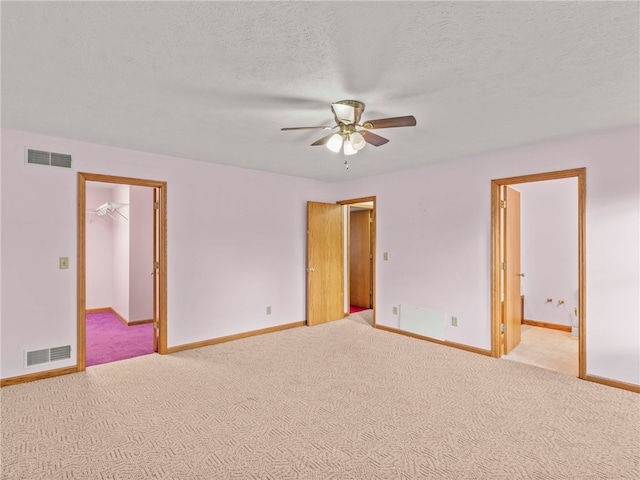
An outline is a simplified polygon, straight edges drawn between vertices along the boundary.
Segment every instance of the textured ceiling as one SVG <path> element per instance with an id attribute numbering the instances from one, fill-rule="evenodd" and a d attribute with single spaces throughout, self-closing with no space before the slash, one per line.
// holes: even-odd
<path id="1" fill-rule="evenodd" d="M 639 123 L 639 2 L 40 2 L 1 2 L 2 126 L 103 144 L 330 181 L 340 181 L 420 166 L 424 164 L 610 128 Z M 344 171 L 341 155 L 309 144 L 324 135 L 324 131 L 281 132 L 280 127 L 322 125 L 331 122 L 330 102 L 352 98 L 367 103 L 363 119 L 414 114 L 418 126 L 375 131 L 391 140 L 382 147 L 369 146 L 350 158 L 350 171 Z"/>

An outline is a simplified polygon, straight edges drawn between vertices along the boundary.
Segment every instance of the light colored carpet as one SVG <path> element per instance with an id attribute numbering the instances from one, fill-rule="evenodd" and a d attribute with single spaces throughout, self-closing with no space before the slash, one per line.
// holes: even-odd
<path id="1" fill-rule="evenodd" d="M 1 479 L 269 479 L 635 479 L 640 478 L 640 396 L 524 364 L 498 360 L 370 328 L 364 316 L 356 314 L 347 319 L 313 327 L 303 327 L 164 356 L 151 355 L 93 367 L 82 373 L 3 388 L 0 392 L 2 417 Z"/>

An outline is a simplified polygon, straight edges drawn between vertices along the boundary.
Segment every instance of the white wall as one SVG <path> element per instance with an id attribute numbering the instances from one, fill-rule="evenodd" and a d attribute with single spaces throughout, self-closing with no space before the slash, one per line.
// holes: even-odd
<path id="1" fill-rule="evenodd" d="M 109 217 L 92 214 L 87 214 L 86 229 L 86 309 L 108 308 L 112 306 L 112 283 L 113 241 L 112 223 Z M 86 204 L 88 209 L 94 209 L 106 202 L 113 201 L 111 188 L 91 186 L 94 182 L 87 182 L 86 195 Z"/>
<path id="2" fill-rule="evenodd" d="M 637 126 L 592 135 L 440 163 L 433 166 L 340 184 L 339 198 L 353 198 L 376 195 L 377 219 L 377 323 L 398 329 L 398 317 L 392 314 L 392 306 L 407 304 L 446 312 L 459 317 L 459 327 L 446 325 L 446 338 L 451 341 L 490 350 L 490 275 L 491 267 L 490 220 L 490 183 L 492 179 L 581 167 L 587 167 L 586 243 L 587 255 L 587 374 L 640 385 L 640 189 L 639 132 Z M 382 261 L 382 252 L 389 252 L 389 261 Z"/>
<path id="3" fill-rule="evenodd" d="M 113 240 L 112 301 L 111 307 L 123 318 L 128 321 L 130 316 L 129 314 L 130 282 L 130 227 L 129 222 L 114 212 L 112 226 Z M 130 194 L 128 185 L 115 185 L 112 189 L 113 198 L 111 201 L 117 203 L 122 203 L 128 205 L 118 209 L 126 218 L 130 218 Z"/>
<path id="4" fill-rule="evenodd" d="M 153 318 L 153 277 L 151 273 L 153 265 L 153 189 L 149 187 L 131 186 L 129 191 L 130 195 L 129 220 L 130 231 L 129 268 L 130 279 L 129 284 L 129 321 L 147 320 Z"/>
<path id="5" fill-rule="evenodd" d="M 640 385 L 640 190 L 639 133 L 636 127 L 437 164 L 429 167 L 334 185 L 314 181 L 113 148 L 10 130 L 2 131 L 2 271 L 2 299 L 0 325 L 2 332 L 2 379 L 49 368 L 22 369 L 23 350 L 76 343 L 76 170 L 168 181 L 168 345 L 175 346 L 305 319 L 305 262 L 306 200 L 327 201 L 377 195 L 377 322 L 382 325 L 399 327 L 391 307 L 403 303 L 442 311 L 459 316 L 459 327 L 447 326 L 446 339 L 489 350 L 490 344 L 490 179 L 587 166 L 587 374 Z M 74 171 L 24 165 L 24 145 L 74 154 Z M 58 270 L 59 255 L 72 258 L 70 270 Z M 56 200 L 56 208 L 42 215 L 42 203 Z M 265 305 L 273 305 L 273 315 L 265 316 Z M 390 252 L 390 260 L 382 261 L 384 251 Z M 75 359 L 55 366 L 75 365 Z"/>
<path id="6" fill-rule="evenodd" d="M 77 171 L 167 181 L 168 255 L 168 347 L 180 345 L 273 326 L 303 321 L 305 316 L 306 200 L 335 201 L 337 188 L 333 184 L 97 145 L 5 129 L 2 133 L 2 197 L 0 202 L 2 211 L 2 301 L 0 319 L 2 352 L 0 377 L 6 378 L 50 369 L 49 365 L 23 369 L 23 351 L 70 344 L 75 352 L 76 338 Z M 24 165 L 24 146 L 74 154 L 73 170 Z M 58 270 L 59 256 L 71 257 L 69 270 Z M 76 365 L 75 354 L 70 361 L 56 363 L 55 368 Z M 272 316 L 265 313 L 266 305 L 272 305 Z M 55 208 L 42 208 L 55 202 Z"/>
<path id="7" fill-rule="evenodd" d="M 577 318 L 573 311 L 578 305 L 578 185 L 577 178 L 555 180 L 514 185 L 521 195 L 521 271 L 525 273 L 522 283 L 522 291 L 525 296 L 524 319 L 562 325 L 577 325 Z M 547 302 L 547 298 L 552 298 L 553 302 Z"/>
<path id="8" fill-rule="evenodd" d="M 153 318 L 153 278 L 150 274 L 153 262 L 153 188 L 92 182 L 87 182 L 86 195 L 88 208 L 94 208 L 107 202 L 128 203 L 129 205 L 118 210 L 127 220 L 117 213 L 103 216 L 87 214 L 86 233 L 87 288 L 86 299 L 86 309 L 111 307 L 128 321 L 147 320 Z"/>

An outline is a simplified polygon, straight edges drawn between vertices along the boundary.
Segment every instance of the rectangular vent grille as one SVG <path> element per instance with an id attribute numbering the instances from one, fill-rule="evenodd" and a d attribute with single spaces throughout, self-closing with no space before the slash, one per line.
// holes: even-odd
<path id="1" fill-rule="evenodd" d="M 63 346 L 26 352 L 25 359 L 25 366 L 28 367 L 62 360 L 71 359 L 71 345 Z"/>
<path id="2" fill-rule="evenodd" d="M 71 168 L 72 164 L 72 156 L 69 154 L 65 154 L 31 149 L 27 149 L 27 163 L 30 164 Z"/>
<path id="3" fill-rule="evenodd" d="M 49 361 L 49 349 L 45 349 L 41 350 L 27 352 L 26 366 L 31 366 L 50 362 Z"/>
<path id="4" fill-rule="evenodd" d="M 51 362 L 60 360 L 71 359 L 71 348 L 68 344 L 67 346 L 55 347 L 50 349 L 50 360 Z"/>

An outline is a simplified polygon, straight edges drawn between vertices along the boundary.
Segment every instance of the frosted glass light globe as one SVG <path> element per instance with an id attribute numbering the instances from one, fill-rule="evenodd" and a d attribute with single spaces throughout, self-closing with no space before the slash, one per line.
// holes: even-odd
<path id="1" fill-rule="evenodd" d="M 326 145 L 328 149 L 336 153 L 339 152 L 342 147 L 343 143 L 343 139 L 341 135 L 339 133 L 335 133 L 330 139 L 327 143 Z"/>
<path id="2" fill-rule="evenodd" d="M 354 150 L 358 151 L 364 148 L 366 144 L 366 142 L 363 136 L 363 135 L 358 132 L 354 132 L 350 134 L 349 138 L 349 142 L 351 146 Z"/>

